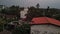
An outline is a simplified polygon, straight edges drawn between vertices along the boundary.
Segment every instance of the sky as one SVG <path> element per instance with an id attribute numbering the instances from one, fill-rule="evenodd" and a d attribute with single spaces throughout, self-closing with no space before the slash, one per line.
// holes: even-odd
<path id="1" fill-rule="evenodd" d="M 18 6 L 19 5 L 21 7 L 25 7 L 36 6 L 37 3 L 39 3 L 41 8 L 47 8 L 47 6 L 50 6 L 52 8 L 59 8 L 60 10 L 60 0 L 0 0 L 0 5 L 4 5 L 8 6 L 17 5 Z"/>

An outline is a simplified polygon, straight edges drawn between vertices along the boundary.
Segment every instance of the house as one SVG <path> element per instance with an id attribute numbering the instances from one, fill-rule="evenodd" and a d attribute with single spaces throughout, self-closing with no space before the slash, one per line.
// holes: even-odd
<path id="1" fill-rule="evenodd" d="M 26 17 L 27 11 L 28 13 L 28 8 L 24 8 L 24 10 L 20 11 L 20 17 L 21 19 L 25 19 Z"/>
<path id="2" fill-rule="evenodd" d="M 31 29 L 30 34 L 60 34 L 60 21 L 57 20 L 52 18 L 46 17 L 35 17 L 37 18 L 33 18 L 31 22 L 30 21 Z"/>

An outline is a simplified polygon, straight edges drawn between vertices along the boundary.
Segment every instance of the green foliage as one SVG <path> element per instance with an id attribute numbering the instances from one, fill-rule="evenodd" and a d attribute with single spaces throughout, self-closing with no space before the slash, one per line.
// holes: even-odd
<path id="1" fill-rule="evenodd" d="M 6 9 L 2 9 L 1 13 L 8 14 L 18 14 L 20 10 L 19 11 L 19 6 L 14 6 L 14 5 Z"/>
<path id="2" fill-rule="evenodd" d="M 7 21 L 2 18 L 0 18 L 0 32 L 3 31 L 3 26 L 6 22 Z"/>
<path id="3" fill-rule="evenodd" d="M 59 16 L 60 18 L 60 9 L 52 8 L 49 7 L 49 5 L 46 9 L 42 8 L 36 9 L 38 8 L 32 7 L 30 7 L 28 11 L 27 17 L 27 21 L 28 19 L 30 21 L 32 18 L 37 17 L 43 17 L 44 16 L 57 19 L 58 20 L 60 20 Z"/>
<path id="4" fill-rule="evenodd" d="M 3 31 L 3 25 L 0 25 L 0 32 Z"/>
<path id="5" fill-rule="evenodd" d="M 11 33 L 16 34 L 29 34 L 30 32 L 30 26 L 27 24 L 25 24 L 20 27 L 17 26 L 16 29 Z"/>
<path id="6" fill-rule="evenodd" d="M 5 22 L 7 21 L 2 18 L 0 18 L 0 25 L 3 24 L 7 23 Z"/>

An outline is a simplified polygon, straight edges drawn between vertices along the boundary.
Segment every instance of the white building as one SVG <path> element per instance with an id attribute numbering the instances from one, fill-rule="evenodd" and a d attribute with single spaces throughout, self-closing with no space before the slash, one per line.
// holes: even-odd
<path id="1" fill-rule="evenodd" d="M 26 18 L 26 16 L 25 16 L 27 13 L 28 12 L 28 8 L 24 8 L 24 10 L 20 11 L 20 18 Z"/>

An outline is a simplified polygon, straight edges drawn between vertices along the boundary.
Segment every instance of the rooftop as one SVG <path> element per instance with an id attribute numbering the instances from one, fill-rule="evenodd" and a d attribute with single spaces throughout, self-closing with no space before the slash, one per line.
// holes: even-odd
<path id="1" fill-rule="evenodd" d="M 53 24 L 59 26 L 60 26 L 60 21 L 52 18 L 44 17 L 36 17 L 38 18 L 33 18 L 30 24 L 50 24 L 48 23 Z"/>

